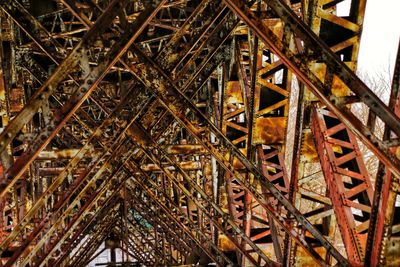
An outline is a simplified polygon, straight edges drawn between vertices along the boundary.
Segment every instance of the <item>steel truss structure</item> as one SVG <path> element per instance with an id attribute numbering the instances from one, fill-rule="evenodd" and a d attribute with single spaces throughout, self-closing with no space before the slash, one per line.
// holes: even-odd
<path id="1" fill-rule="evenodd" d="M 398 266 L 400 262 L 400 206 L 399 202 L 400 152 L 400 54 L 397 58 L 389 104 L 385 104 L 355 74 L 366 0 L 83 0 L 0 0 L 0 266 L 85 266 L 107 249 L 110 254 L 109 266 L 175 266 L 192 264 L 226 266 Z M 359 146 L 365 147 L 380 163 L 376 174 L 369 170 Z M 348 3 L 348 14 L 337 14 L 337 6 Z M 356 110 L 361 106 L 368 110 L 368 118 L 360 118 Z M 116 250 L 122 253 L 122 262 L 117 261 Z"/>

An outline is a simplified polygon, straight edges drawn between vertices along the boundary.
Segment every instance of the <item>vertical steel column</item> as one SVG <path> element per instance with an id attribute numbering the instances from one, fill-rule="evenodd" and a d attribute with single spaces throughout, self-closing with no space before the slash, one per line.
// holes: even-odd
<path id="1" fill-rule="evenodd" d="M 308 24 L 315 34 L 321 37 L 330 47 L 351 69 L 355 70 L 356 66 L 362 25 L 365 6 L 365 1 L 351 1 L 349 8 L 348 13 L 340 16 L 336 13 L 336 3 L 331 3 L 316 1 L 304 1 L 303 8 L 303 19 Z M 325 205 L 325 208 L 320 209 L 320 214 L 324 216 L 322 227 L 326 228 L 326 234 L 334 238 L 334 233 L 336 226 L 335 219 L 332 215 L 330 201 L 322 201 L 322 196 L 316 197 L 319 192 L 314 190 L 314 193 L 305 191 L 304 185 L 306 180 L 307 170 L 314 165 L 317 167 L 315 162 L 316 158 L 316 153 L 309 130 L 310 102 L 316 100 L 305 87 L 301 84 L 296 122 L 298 134 L 296 138 L 296 148 L 293 154 L 292 167 L 292 176 L 296 176 L 296 186 L 291 187 L 293 191 L 291 196 L 297 199 L 294 199 L 300 206 L 303 201 L 305 206 L 311 200 L 315 201 L 317 205 Z M 339 97 L 348 94 L 347 89 L 336 81 L 332 81 L 333 74 L 329 73 L 329 70 L 325 70 L 321 64 L 317 63 L 310 63 L 313 70 L 327 83 L 332 83 L 332 92 Z M 364 192 L 360 192 L 358 196 L 362 195 L 369 201 L 372 189 L 365 166 L 362 159 L 362 155 L 358 154 L 354 160 L 355 164 L 352 169 L 366 176 Z M 344 142 L 352 147 L 355 146 L 358 152 L 358 145 L 353 135 L 346 128 L 342 133 L 343 136 L 334 140 L 343 139 L 349 135 L 352 137 L 350 141 L 346 139 Z M 366 215 L 361 220 L 364 224 L 364 228 L 368 223 L 368 216 Z M 336 152 L 343 153 L 344 149 L 340 149 L 340 144 L 336 144 Z M 301 51 L 306 55 L 309 53 L 309 49 L 300 47 Z M 323 168 L 324 173 L 327 178 L 333 176 Z M 315 181 L 318 176 L 318 169 L 314 168 L 316 175 L 312 175 Z M 341 204 L 333 203 L 336 210 L 340 210 Z M 355 239 L 365 243 L 365 235 L 361 239 L 357 238 Z M 312 214 L 313 218 L 317 216 L 317 209 Z M 331 149 L 334 145 L 327 142 Z M 323 152 L 319 150 L 321 156 Z M 295 252 L 292 251 L 293 258 Z M 335 36 L 341 36 L 337 39 Z M 358 170 L 358 164 L 361 170 Z M 325 161 L 321 158 L 325 165 Z M 330 194 L 327 190 L 326 194 Z M 345 218 L 341 216 L 337 218 Z M 349 243 L 348 238 L 346 243 Z"/>
<path id="2" fill-rule="evenodd" d="M 366 252 L 365 266 L 379 266 L 383 265 L 394 266 L 399 264 L 399 258 L 400 240 L 399 236 L 400 228 L 400 223 L 398 219 L 400 215 L 400 208 L 398 202 L 400 198 L 400 188 L 399 177 L 394 176 L 380 161 L 375 184 L 375 192 L 373 200 L 370 228 L 369 228 Z M 393 110 L 400 118 L 400 42 L 399 44 L 396 61 L 393 76 L 390 100 L 389 101 L 389 108 Z M 385 125 L 384 134 L 384 140 L 391 141 L 391 134 L 387 125 Z M 398 145 L 392 147 L 398 158 L 400 148 Z"/>

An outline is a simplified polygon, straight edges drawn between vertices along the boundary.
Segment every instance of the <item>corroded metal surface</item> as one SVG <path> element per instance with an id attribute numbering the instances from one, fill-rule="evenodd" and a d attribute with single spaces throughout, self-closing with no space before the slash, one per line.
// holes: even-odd
<path id="1" fill-rule="evenodd" d="M 104 251 L 110 252 L 110 264 L 116 264 L 116 250 L 121 251 L 123 263 L 141 264 L 145 266 L 175 266 L 192 264 L 226 266 L 311 266 L 396 264 L 396 255 L 399 251 L 396 198 L 398 194 L 400 121 L 398 117 L 398 67 L 394 78 L 391 102 L 388 107 L 354 75 L 366 1 L 351 1 L 348 15 L 342 17 L 336 14 L 337 1 L 260 0 L 252 1 L 224 0 L 68 1 L 3 0 L 0 6 L 0 266 L 85 266 Z M 359 148 L 359 140 L 381 161 L 375 188 Z M 366 124 L 353 114 L 352 106 L 365 103 L 370 114 Z M 383 138 L 376 133 L 374 124 L 378 119 L 386 125 Z"/>

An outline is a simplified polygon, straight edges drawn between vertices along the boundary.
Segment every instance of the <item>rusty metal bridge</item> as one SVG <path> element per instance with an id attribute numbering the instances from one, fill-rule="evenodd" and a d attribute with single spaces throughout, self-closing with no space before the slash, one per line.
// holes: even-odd
<path id="1" fill-rule="evenodd" d="M 111 252 L 107 266 L 283 266 L 400 266 L 400 139 L 400 55 L 397 56 L 389 103 L 385 103 L 355 75 L 366 0 L 0 0 L 0 266 L 86 266 L 104 250 Z M 366 153 L 377 161 L 377 170 L 373 172 L 366 161 Z M 337 8 L 344 1 L 350 6 L 346 15 L 337 14 Z M 361 106 L 368 112 L 363 118 L 357 111 Z M 123 258 L 115 258 L 117 249 Z"/>

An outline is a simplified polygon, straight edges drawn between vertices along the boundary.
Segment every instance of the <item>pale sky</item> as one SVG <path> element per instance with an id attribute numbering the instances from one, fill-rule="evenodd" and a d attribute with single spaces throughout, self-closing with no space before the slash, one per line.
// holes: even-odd
<path id="1" fill-rule="evenodd" d="M 372 75 L 377 72 L 381 72 L 390 69 L 390 74 L 393 74 L 394 63 L 399 42 L 400 32 L 400 0 L 367 0 L 366 12 L 365 17 L 360 47 L 358 69 L 363 72 L 365 71 Z"/>

